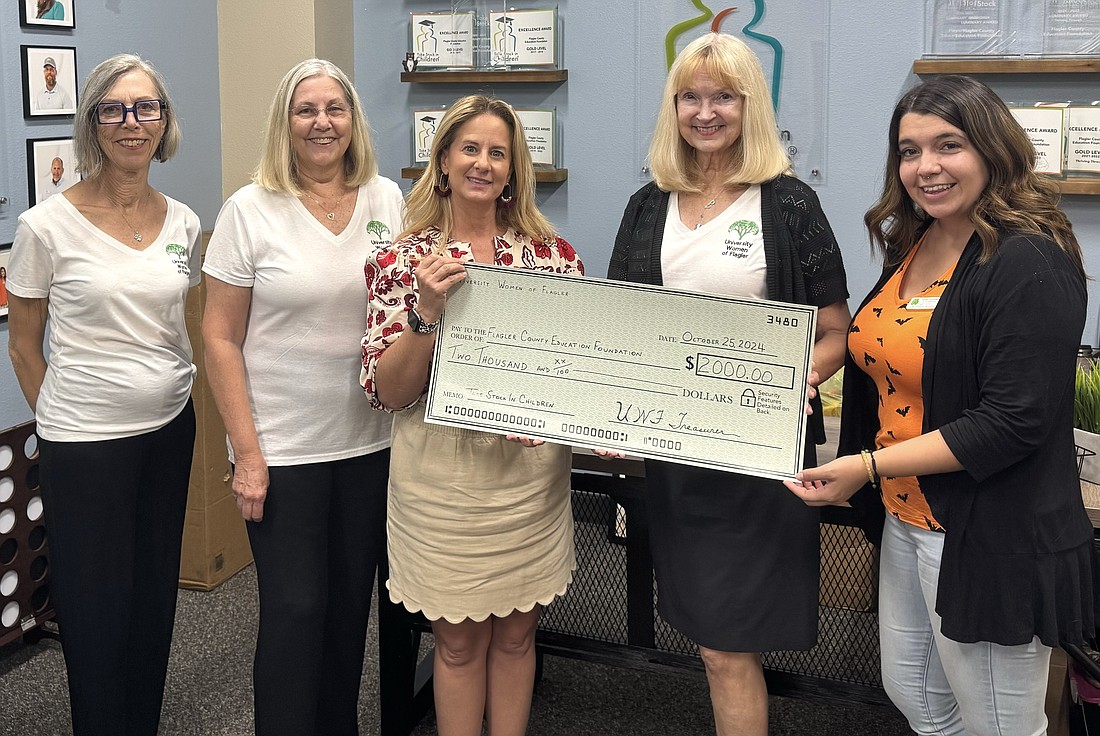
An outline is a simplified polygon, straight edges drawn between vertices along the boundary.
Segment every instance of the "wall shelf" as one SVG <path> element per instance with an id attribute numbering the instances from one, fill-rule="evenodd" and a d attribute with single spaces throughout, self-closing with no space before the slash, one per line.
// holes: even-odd
<path id="1" fill-rule="evenodd" d="M 559 169 L 545 169 L 535 167 L 535 179 L 537 183 L 557 183 L 566 181 L 568 177 L 568 169 L 563 168 Z M 401 169 L 401 177 L 405 179 L 410 179 L 417 180 L 424 174 L 425 167 L 406 167 Z"/>
<path id="2" fill-rule="evenodd" d="M 1047 73 L 1100 73 L 1100 58 L 1022 58 L 1000 59 L 966 58 L 936 59 L 919 59 L 914 61 L 912 69 L 915 74 L 1014 74 Z"/>
<path id="3" fill-rule="evenodd" d="M 1091 195 L 1095 196 L 1100 195 L 1100 178 L 1075 178 L 1071 177 L 1066 179 L 1053 179 L 1058 187 L 1060 192 L 1065 195 Z"/>
<path id="4" fill-rule="evenodd" d="M 568 69 L 540 69 L 536 70 L 480 71 L 424 71 L 402 72 L 400 78 L 402 82 L 419 83 L 454 83 L 458 84 L 469 83 L 553 83 L 566 81 L 568 77 Z"/>

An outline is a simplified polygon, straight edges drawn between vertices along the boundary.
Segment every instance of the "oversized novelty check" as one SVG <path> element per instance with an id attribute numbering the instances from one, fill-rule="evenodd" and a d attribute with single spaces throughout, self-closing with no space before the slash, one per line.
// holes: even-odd
<path id="1" fill-rule="evenodd" d="M 467 263 L 468 279 L 449 295 L 434 356 L 426 410 L 427 421 L 498 433 L 513 433 L 566 444 L 623 451 L 640 456 L 774 478 L 787 478 L 801 470 L 807 422 L 805 406 L 817 311 L 810 307 Z"/>

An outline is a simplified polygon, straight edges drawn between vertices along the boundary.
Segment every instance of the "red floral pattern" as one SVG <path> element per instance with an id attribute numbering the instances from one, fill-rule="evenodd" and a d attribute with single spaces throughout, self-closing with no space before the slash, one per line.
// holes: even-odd
<path id="1" fill-rule="evenodd" d="M 366 332 L 362 340 L 363 360 L 361 383 L 373 407 L 385 410 L 375 392 L 374 379 L 377 362 L 386 349 L 396 341 L 407 324 L 407 313 L 415 304 L 417 291 L 414 280 L 415 267 L 423 257 L 440 250 L 440 231 L 435 228 L 429 228 L 377 250 L 364 268 L 368 289 L 369 310 Z M 584 266 L 573 247 L 563 239 L 557 238 L 550 244 L 532 239 L 511 229 L 496 238 L 494 245 L 494 265 L 523 267 L 532 270 L 584 275 Z M 462 261 L 473 262 L 469 244 L 450 240 L 445 246 L 449 256 Z"/>

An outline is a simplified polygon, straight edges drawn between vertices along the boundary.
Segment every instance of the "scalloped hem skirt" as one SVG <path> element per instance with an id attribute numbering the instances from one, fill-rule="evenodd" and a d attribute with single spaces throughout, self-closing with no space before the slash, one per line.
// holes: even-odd
<path id="1" fill-rule="evenodd" d="M 503 436 L 424 422 L 422 404 L 395 414 L 389 483 L 387 527 L 390 574 L 387 584 L 391 600 L 434 621 L 443 618 L 453 623 L 529 611 L 537 604 L 545 605 L 566 592 L 576 566 L 570 494 L 571 447 L 548 443 L 531 449 L 506 440 Z"/>

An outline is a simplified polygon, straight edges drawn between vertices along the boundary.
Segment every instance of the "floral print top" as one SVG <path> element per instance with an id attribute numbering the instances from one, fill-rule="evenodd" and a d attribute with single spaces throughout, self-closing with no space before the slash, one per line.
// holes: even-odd
<path id="1" fill-rule="evenodd" d="M 417 296 L 414 269 L 421 259 L 436 251 L 465 262 L 473 262 L 470 244 L 452 240 L 440 247 L 441 232 L 435 227 L 410 235 L 390 245 L 379 248 L 367 261 L 364 269 L 368 292 L 368 314 L 365 334 L 362 341 L 363 363 L 360 381 L 374 409 L 387 410 L 378 399 L 374 384 L 377 362 L 388 347 L 396 341 L 407 326 L 407 312 L 416 305 Z M 572 246 L 562 238 L 556 237 L 553 242 L 535 240 L 510 228 L 494 240 L 494 265 L 565 274 L 584 274 L 583 264 Z"/>

